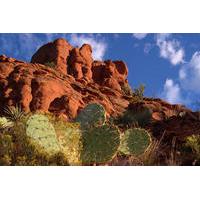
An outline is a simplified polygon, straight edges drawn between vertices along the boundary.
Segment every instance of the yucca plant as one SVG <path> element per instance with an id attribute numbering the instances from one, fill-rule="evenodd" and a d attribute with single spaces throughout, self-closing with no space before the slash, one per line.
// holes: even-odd
<path id="1" fill-rule="evenodd" d="M 0 130 L 3 129 L 8 128 L 13 126 L 13 123 L 10 121 L 5 117 L 0 117 Z"/>
<path id="2" fill-rule="evenodd" d="M 4 116 L 10 121 L 16 123 L 20 121 L 25 117 L 25 113 L 22 109 L 21 106 L 16 105 L 14 108 L 14 106 L 10 107 L 12 106 L 6 106 L 8 107 L 4 108 Z"/>

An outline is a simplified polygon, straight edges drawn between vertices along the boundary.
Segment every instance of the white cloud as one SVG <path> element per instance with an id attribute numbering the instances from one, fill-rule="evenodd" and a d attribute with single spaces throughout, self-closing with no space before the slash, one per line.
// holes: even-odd
<path id="1" fill-rule="evenodd" d="M 93 51 L 93 55 L 94 59 L 98 60 L 102 60 L 105 54 L 107 47 L 106 43 L 102 40 L 100 40 L 97 38 L 95 38 L 92 34 L 85 36 L 87 35 L 82 35 L 78 36 L 77 34 L 71 34 L 71 36 L 70 43 L 75 46 L 79 46 L 79 47 L 84 44 L 87 43 L 85 44 L 90 44 L 92 47 Z"/>
<path id="2" fill-rule="evenodd" d="M 144 53 L 147 54 L 153 49 L 154 45 L 155 44 L 149 43 L 145 43 L 144 46 Z"/>
<path id="3" fill-rule="evenodd" d="M 197 94 L 200 94 L 200 52 L 195 52 L 192 57 L 190 61 L 182 66 L 180 70 L 179 71 L 179 77 L 182 88 L 184 88 L 184 90 L 191 91 Z"/>
<path id="4" fill-rule="evenodd" d="M 172 65 L 177 65 L 181 63 L 184 63 L 184 55 L 185 53 L 183 48 L 181 47 L 180 42 L 174 39 L 170 39 L 171 35 L 172 34 L 164 33 L 162 34 L 157 34 L 156 43 L 160 50 L 160 57 L 164 58 L 170 61 Z"/>
<path id="5" fill-rule="evenodd" d="M 181 90 L 179 85 L 174 83 L 175 82 L 171 79 L 167 79 L 164 86 L 163 97 L 164 98 L 169 102 L 174 104 L 176 103 L 180 103 L 182 102 L 181 95 Z"/>
<path id="6" fill-rule="evenodd" d="M 135 38 L 140 40 L 145 38 L 147 35 L 147 33 L 135 33 L 134 32 L 133 37 L 135 37 Z"/>

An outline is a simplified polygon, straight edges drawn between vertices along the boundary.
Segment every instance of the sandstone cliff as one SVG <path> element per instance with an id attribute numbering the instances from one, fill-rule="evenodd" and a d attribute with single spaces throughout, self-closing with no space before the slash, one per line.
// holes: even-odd
<path id="1" fill-rule="evenodd" d="M 4 56 L 0 56 L 0 105 L 1 111 L 6 106 L 12 106 L 19 105 L 27 112 L 41 111 L 46 112 L 51 112 L 67 120 L 71 120 L 75 118 L 78 112 L 89 103 L 100 103 L 105 107 L 108 117 L 111 116 L 115 117 L 121 115 L 126 109 L 135 109 L 135 104 L 131 103 L 131 96 L 123 90 L 128 87 L 128 82 L 127 77 L 128 73 L 128 69 L 126 65 L 123 61 L 95 61 L 92 56 L 92 47 L 88 44 L 84 44 L 79 48 L 71 46 L 65 39 L 58 39 L 53 42 L 44 45 L 32 56 L 31 63 L 28 63 Z M 180 105 L 172 105 L 160 99 L 144 98 L 142 106 L 149 107 L 152 111 L 152 123 L 147 126 L 152 130 L 155 135 L 159 135 L 165 131 L 170 135 L 183 136 L 181 135 L 199 134 L 200 126 L 199 114 L 192 111 Z"/>

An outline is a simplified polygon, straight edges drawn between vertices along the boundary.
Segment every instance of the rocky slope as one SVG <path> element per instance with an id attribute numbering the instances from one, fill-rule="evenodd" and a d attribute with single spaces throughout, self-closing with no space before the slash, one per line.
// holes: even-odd
<path id="1" fill-rule="evenodd" d="M 124 90 L 128 88 L 127 74 L 128 76 L 128 69 L 126 65 L 123 61 L 95 61 L 92 57 L 92 49 L 89 44 L 85 44 L 78 48 L 72 46 L 64 39 L 58 39 L 53 42 L 44 45 L 32 56 L 31 63 L 28 63 L 4 56 L 0 56 L 0 105 L 1 111 L 6 106 L 12 106 L 19 105 L 27 112 L 37 110 L 47 112 L 49 111 L 67 120 L 71 120 L 76 117 L 77 113 L 88 104 L 96 102 L 102 104 L 105 108 L 108 116 L 119 116 L 127 109 L 131 109 L 134 111 L 136 105 L 131 102 L 131 96 Z M 160 99 L 144 98 L 142 105 L 152 109 L 152 123 L 147 126 L 157 136 L 161 135 L 164 131 L 169 135 L 174 135 L 178 136 L 194 134 L 199 134 L 200 126 L 200 120 L 199 113 L 195 113 L 181 105 L 172 105 Z"/>

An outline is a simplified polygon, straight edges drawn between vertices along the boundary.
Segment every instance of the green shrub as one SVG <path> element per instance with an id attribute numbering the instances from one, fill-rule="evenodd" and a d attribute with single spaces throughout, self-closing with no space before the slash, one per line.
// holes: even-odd
<path id="1" fill-rule="evenodd" d="M 137 128 L 133 128 L 135 129 L 130 129 L 126 130 L 121 140 L 121 142 L 119 150 L 122 153 L 126 155 L 129 155 L 138 156 L 142 154 L 147 150 L 151 143 L 151 137 L 149 133 L 145 129 Z"/>
<path id="2" fill-rule="evenodd" d="M 46 152 L 42 146 L 34 141 L 31 137 L 27 136 L 26 131 L 26 123 L 18 123 L 7 130 L 3 130 L 0 135 L 0 165 L 10 165 L 23 166 L 27 165 L 34 166 L 43 165 L 41 166 L 56 165 L 69 165 L 65 156 L 62 152 L 58 152 L 52 155 Z"/>
<path id="3" fill-rule="evenodd" d="M 81 159 L 83 164 L 102 164 L 107 162 L 111 160 L 116 155 L 120 142 L 120 136 L 119 131 L 117 128 L 108 126 L 109 125 L 104 125 L 101 127 L 95 127 L 84 131 L 82 135 L 83 145 L 81 155 Z"/>
<path id="4" fill-rule="evenodd" d="M 81 111 L 78 115 L 75 121 L 80 123 L 82 128 L 87 128 L 100 126 L 104 124 L 106 120 L 106 113 L 104 107 L 102 105 L 94 103 L 95 104 L 89 104 L 83 109 Z"/>
<path id="5" fill-rule="evenodd" d="M 81 135 L 81 131 L 79 125 L 80 124 L 72 123 L 68 123 L 61 120 L 56 120 L 58 121 L 54 121 L 54 125 L 58 141 L 60 146 L 63 153 L 66 157 L 70 165 L 80 165 L 81 163 L 80 158 L 80 154 L 82 147 Z"/>
<path id="6" fill-rule="evenodd" d="M 196 156 L 198 160 L 199 158 L 200 160 L 200 135 L 190 135 L 192 136 L 188 136 L 186 139 L 186 145 L 185 143 L 186 147 L 192 148 L 191 149 Z"/>
<path id="7" fill-rule="evenodd" d="M 12 137 L 10 135 L 6 134 L 4 134 L 0 133 L 0 165 L 6 165 L 6 166 L 11 164 L 11 159 L 12 161 L 11 155 L 12 157 L 13 146 Z"/>
<path id="8" fill-rule="evenodd" d="M 144 107 L 144 108 L 137 110 L 133 111 L 135 110 L 129 110 L 125 111 L 125 113 L 120 117 L 119 121 L 124 124 L 131 125 L 131 126 L 134 125 L 138 124 L 139 126 L 143 127 L 148 124 L 151 120 L 152 116 L 152 111 L 148 108 Z"/>
<path id="9" fill-rule="evenodd" d="M 121 86 L 122 91 L 124 95 L 129 95 L 127 96 L 133 95 L 133 92 L 129 84 L 127 83 L 123 83 L 125 84 Z"/>
<path id="10" fill-rule="evenodd" d="M 144 93 L 145 89 L 145 87 L 142 83 L 138 88 L 134 89 L 133 96 L 134 97 L 138 97 L 139 100 L 143 100 Z"/>

